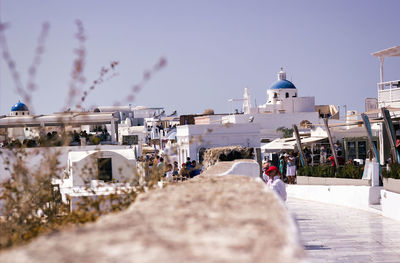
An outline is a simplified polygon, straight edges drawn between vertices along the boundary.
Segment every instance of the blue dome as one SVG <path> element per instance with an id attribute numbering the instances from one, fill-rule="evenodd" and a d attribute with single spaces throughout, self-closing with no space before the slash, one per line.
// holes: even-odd
<path id="1" fill-rule="evenodd" d="M 290 81 L 281 79 L 282 80 L 278 80 L 271 85 L 270 88 L 271 89 L 296 89 L 295 85 L 291 82 Z"/>
<path id="2" fill-rule="evenodd" d="M 12 106 L 11 109 L 12 112 L 17 111 L 28 111 L 28 107 L 23 103 L 19 101 L 19 102 Z"/>

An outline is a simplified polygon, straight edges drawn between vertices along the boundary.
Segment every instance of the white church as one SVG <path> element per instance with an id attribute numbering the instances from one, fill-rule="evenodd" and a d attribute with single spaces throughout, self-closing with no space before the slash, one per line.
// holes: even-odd
<path id="1" fill-rule="evenodd" d="M 282 68 L 278 74 L 278 80 L 272 84 L 267 91 L 267 98 L 266 103 L 260 106 L 256 107 L 252 107 L 249 93 L 247 87 L 245 90 L 244 97 L 243 110 L 244 114 L 265 113 L 288 113 L 311 112 L 315 112 L 315 97 L 299 97 L 297 89 L 293 83 L 287 80 L 286 76 L 286 72 Z"/>
<path id="2" fill-rule="evenodd" d="M 278 80 L 271 85 L 267 90 L 267 96 L 265 104 L 255 107 L 251 106 L 251 99 L 249 94 L 249 90 L 245 88 L 243 100 L 243 114 L 236 114 L 217 116 L 219 118 L 209 118 L 212 122 L 204 122 L 205 117 L 195 117 L 195 125 L 182 125 L 177 127 L 177 137 L 178 159 L 180 163 L 185 161 L 187 156 L 197 160 L 201 159 L 201 154 L 205 149 L 209 148 L 233 145 L 240 145 L 246 147 L 260 147 L 261 143 L 261 139 L 273 140 L 282 136 L 277 130 L 279 127 L 291 128 L 294 123 L 299 126 L 303 123 L 310 123 L 314 124 L 321 123 L 320 114 L 316 109 L 315 102 L 315 97 L 300 97 L 297 89 L 294 84 L 286 79 L 286 74 L 282 68 L 278 75 Z M 197 119 L 202 120 L 197 123 Z"/>
<path id="3" fill-rule="evenodd" d="M 315 97 L 311 96 L 305 97 L 300 97 L 298 90 L 294 84 L 286 79 L 286 73 L 282 67 L 278 75 L 278 79 L 267 90 L 267 96 L 265 104 L 255 107 L 251 106 L 251 99 L 248 88 L 245 88 L 243 99 L 243 114 L 227 115 L 222 118 L 222 123 L 248 123 L 250 122 L 259 124 L 261 129 L 260 132 L 262 138 L 271 140 L 280 137 L 280 135 L 276 130 L 281 127 L 291 128 L 293 124 L 299 125 L 302 123 L 320 123 L 320 113 L 316 111 Z"/>

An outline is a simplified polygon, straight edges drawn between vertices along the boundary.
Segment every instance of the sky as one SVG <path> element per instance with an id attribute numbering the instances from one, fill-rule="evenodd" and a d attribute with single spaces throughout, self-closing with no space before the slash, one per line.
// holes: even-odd
<path id="1" fill-rule="evenodd" d="M 45 21 L 51 25 L 45 44 L 45 50 L 38 68 L 36 82 L 38 90 L 32 93 L 32 108 L 35 114 L 48 114 L 62 109 L 68 95 L 74 52 L 78 45 L 75 22 L 77 18 L 82 21 L 87 39 L 85 43 L 86 55 L 84 73 L 86 81 L 82 88 L 88 89 L 92 81 L 98 78 L 100 69 L 113 61 L 119 61 L 116 71 L 117 75 L 98 86 L 88 96 L 83 106 L 87 109 L 96 105 L 112 105 L 125 99 L 130 95 L 132 86 L 140 82 L 145 71 L 152 68 L 162 57 L 167 60 L 167 66 L 154 74 L 130 104 L 154 107 L 165 107 L 167 113 L 177 110 L 180 114 L 201 113 L 210 107 L 217 113 L 226 113 L 241 107 L 240 102 L 227 102 L 231 98 L 242 98 L 245 86 L 249 88 L 253 103 L 262 104 L 266 102 L 266 90 L 277 78 L 277 73 L 282 66 L 298 89 L 300 96 L 315 96 L 316 104 L 332 104 L 363 112 L 365 98 L 377 97 L 377 83 L 379 79 L 379 62 L 371 53 L 400 44 L 399 10 L 400 1 L 337 0 L 333 1 L 311 0 L 248 1 L 226 0 L 170 0 L 148 1 L 121 0 L 105 1 L 87 0 L 83 1 L 67 0 L 0 0 L 0 18 L 8 26 L 5 32 L 11 56 L 15 61 L 23 83 L 27 82 L 29 67 L 32 61 L 41 26 Z M 17 93 L 6 63 L 0 58 L 0 114 L 8 114 L 11 106 L 22 98 Z M 400 80 L 400 58 L 390 58 L 385 61 L 385 80 Z"/>

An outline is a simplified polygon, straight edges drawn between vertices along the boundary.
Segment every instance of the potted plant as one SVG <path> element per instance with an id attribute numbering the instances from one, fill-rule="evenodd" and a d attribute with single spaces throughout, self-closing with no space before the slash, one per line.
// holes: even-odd
<path id="1" fill-rule="evenodd" d="M 384 189 L 388 191 L 398 193 L 400 194 L 400 164 L 390 164 L 388 168 L 389 169 L 384 169 L 382 170 L 383 182 Z"/>
<path id="2" fill-rule="evenodd" d="M 337 169 L 328 165 L 311 166 L 298 168 L 297 179 L 297 184 L 314 185 L 357 185 L 370 186 L 370 180 L 361 180 L 363 173 L 364 166 L 356 166 L 352 164 L 347 165 L 338 167 Z"/>

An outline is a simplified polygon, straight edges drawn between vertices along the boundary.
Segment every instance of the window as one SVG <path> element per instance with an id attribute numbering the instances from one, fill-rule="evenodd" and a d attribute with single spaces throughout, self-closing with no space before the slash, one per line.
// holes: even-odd
<path id="1" fill-rule="evenodd" d="M 373 141 L 373 145 L 374 144 L 376 149 L 378 150 L 378 145 L 377 141 Z"/>
<path id="2" fill-rule="evenodd" d="M 288 98 L 289 98 L 289 94 L 290 93 L 286 92 L 285 97 Z"/>
<path id="3" fill-rule="evenodd" d="M 113 181 L 112 180 L 112 158 L 98 158 L 98 180 L 102 180 L 105 182 Z"/>
<path id="4" fill-rule="evenodd" d="M 347 142 L 348 158 L 348 160 L 353 160 L 357 158 L 356 153 L 356 143 L 354 142 Z"/>
<path id="5" fill-rule="evenodd" d="M 278 97 L 277 93 L 274 93 L 274 97 L 272 98 L 277 98 Z"/>
<path id="6" fill-rule="evenodd" d="M 18 115 L 18 112 L 16 112 L 15 115 Z"/>
<path id="7" fill-rule="evenodd" d="M 367 156 L 366 141 L 358 141 L 358 159 L 366 159 Z"/>
<path id="8" fill-rule="evenodd" d="M 25 115 L 25 112 L 22 112 L 22 115 Z"/>

